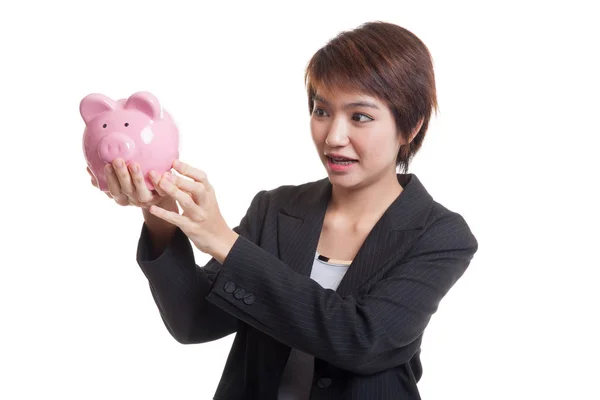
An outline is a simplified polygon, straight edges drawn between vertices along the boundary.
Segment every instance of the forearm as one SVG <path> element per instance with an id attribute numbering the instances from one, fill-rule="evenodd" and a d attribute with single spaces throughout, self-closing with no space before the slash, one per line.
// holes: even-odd
<path id="1" fill-rule="evenodd" d="M 221 265 L 216 259 L 212 259 L 202 268 L 196 266 L 192 247 L 189 240 L 181 230 L 153 216 L 148 211 L 138 246 L 137 261 L 148 280 L 156 303 L 159 308 L 164 321 L 174 338 L 183 343 L 199 343 L 217 339 L 237 331 L 239 320 L 206 300 L 206 296 L 210 291 L 221 269 Z M 247 213 L 238 226 L 233 229 L 236 236 L 241 235 L 254 243 L 259 235 L 258 227 L 254 219 L 260 220 L 263 213 L 260 209 L 261 192 L 255 196 Z M 150 242 L 150 229 L 154 230 L 156 244 Z"/>
<path id="2" fill-rule="evenodd" d="M 342 297 L 334 290 L 325 289 L 309 277 L 297 273 L 275 256 L 240 237 L 228 255 L 207 297 L 209 301 L 248 324 L 282 342 L 354 373 L 375 373 L 408 362 L 419 348 L 423 332 L 442 298 L 467 267 L 475 249 L 467 244 L 447 242 L 448 248 L 439 247 L 426 250 L 417 256 L 399 263 L 387 277 L 359 296 L 350 295 Z M 234 286 L 245 294 L 241 299 L 227 291 L 227 287 Z"/>
<path id="3" fill-rule="evenodd" d="M 291 347 L 297 348 L 340 367 L 360 373 L 372 373 L 398 364 L 400 359 L 410 359 L 411 354 L 418 345 L 403 347 L 411 343 L 390 343 L 390 339 L 378 324 L 376 317 L 372 319 L 373 310 L 351 297 L 342 298 L 333 290 L 325 289 L 309 277 L 299 275 L 277 258 L 242 239 L 233 248 L 207 299 L 248 324 Z M 234 282 L 240 290 L 244 289 L 250 300 L 238 299 L 223 289 L 228 282 Z M 366 365 L 375 359 L 378 365 L 370 366 Z"/>
<path id="4" fill-rule="evenodd" d="M 210 303 L 206 302 L 205 297 L 209 291 L 215 276 L 221 266 L 214 260 L 209 261 L 206 266 L 200 267 L 195 264 L 193 250 L 187 238 L 181 231 L 176 229 L 158 257 L 153 257 L 149 236 L 149 230 L 146 224 L 143 229 L 138 246 L 137 261 L 148 280 L 155 302 L 159 309 L 162 318 L 172 336 L 178 341 L 185 344 L 205 342 L 221 338 L 237 330 L 237 320 Z"/>

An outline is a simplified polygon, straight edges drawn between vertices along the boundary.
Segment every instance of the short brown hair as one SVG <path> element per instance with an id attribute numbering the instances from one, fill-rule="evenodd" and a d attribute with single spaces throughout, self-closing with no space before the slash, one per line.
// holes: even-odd
<path id="1" fill-rule="evenodd" d="M 313 97 L 319 88 L 326 90 L 336 89 L 355 90 L 377 97 L 388 104 L 394 116 L 397 128 L 406 140 L 423 118 L 423 124 L 410 144 L 401 146 L 395 164 L 406 174 L 410 162 L 421 146 L 427 130 L 432 111 L 438 112 L 438 108 L 432 58 L 428 49 L 420 39 L 408 30 L 397 25 L 384 22 L 376 21 L 366 23 L 353 30 L 341 32 L 313 55 L 307 66 L 305 74 L 305 82 L 308 94 L 309 112 L 313 113 Z"/>

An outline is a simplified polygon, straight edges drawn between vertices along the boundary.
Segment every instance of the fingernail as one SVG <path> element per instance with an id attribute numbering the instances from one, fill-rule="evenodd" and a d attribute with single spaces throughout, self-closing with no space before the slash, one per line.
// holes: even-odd
<path id="1" fill-rule="evenodd" d="M 139 170 L 139 169 L 138 165 L 131 165 L 131 168 L 132 172 L 138 172 Z"/>
<path id="2" fill-rule="evenodd" d="M 123 161 L 119 159 L 115 161 L 115 165 L 120 168 L 121 167 L 123 166 Z"/>
<path id="3" fill-rule="evenodd" d="M 157 179 L 157 173 L 154 171 L 150 171 L 149 174 L 150 178 L 154 181 L 158 180 Z"/>

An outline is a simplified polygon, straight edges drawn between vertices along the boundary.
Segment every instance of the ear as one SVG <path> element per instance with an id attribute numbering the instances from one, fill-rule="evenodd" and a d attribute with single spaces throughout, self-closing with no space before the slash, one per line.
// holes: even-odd
<path id="1" fill-rule="evenodd" d="M 130 96 L 125 103 L 124 109 L 135 109 L 147 115 L 152 119 L 160 119 L 162 116 L 161 107 L 156 97 L 148 92 L 137 92 Z"/>
<path id="2" fill-rule="evenodd" d="M 92 93 L 83 98 L 80 103 L 80 113 L 82 117 L 86 124 L 87 124 L 94 118 L 98 115 L 104 112 L 114 110 L 117 106 L 115 102 L 111 99 L 104 95 L 96 93 Z"/>
<path id="3" fill-rule="evenodd" d="M 415 136 L 419 133 L 424 122 L 424 118 L 422 118 L 419 123 L 413 131 L 409 139 L 408 143 L 412 143 L 412 140 L 413 142 Z"/>

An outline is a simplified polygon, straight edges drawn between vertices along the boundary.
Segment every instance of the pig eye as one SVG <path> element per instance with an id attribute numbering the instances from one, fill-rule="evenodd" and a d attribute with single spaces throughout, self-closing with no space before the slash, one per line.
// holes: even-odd
<path id="1" fill-rule="evenodd" d="M 104 125 L 103 123 L 103 128 L 106 128 L 107 126 L 106 122 Z"/>
<path id="2" fill-rule="evenodd" d="M 129 126 L 129 123 L 125 123 L 124 126 L 127 127 Z"/>

